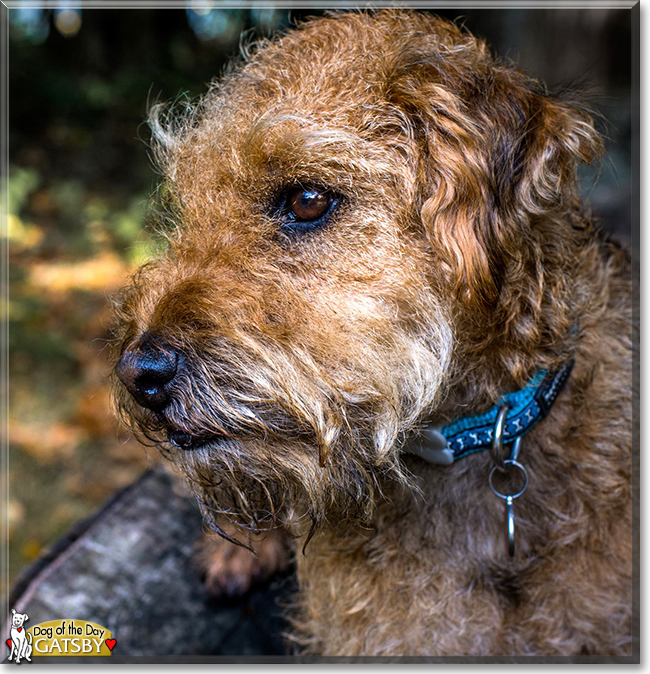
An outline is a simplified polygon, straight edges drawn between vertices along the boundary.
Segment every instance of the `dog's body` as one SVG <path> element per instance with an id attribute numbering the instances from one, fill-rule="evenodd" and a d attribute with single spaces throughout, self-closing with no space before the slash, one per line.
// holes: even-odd
<path id="1" fill-rule="evenodd" d="M 630 457 L 624 449 L 631 422 L 627 408 L 630 382 L 622 378 L 621 359 L 626 352 L 620 336 L 629 332 L 628 316 L 616 305 L 626 288 L 621 279 L 612 279 L 613 299 L 599 322 L 583 334 L 570 382 L 548 418 L 523 438 L 521 460 L 532 476 L 528 491 L 515 502 L 517 551 L 514 559 L 507 558 L 504 505 L 488 488 L 488 474 L 493 462 L 489 452 L 469 457 L 448 467 L 430 466 L 414 459 L 409 465 L 424 496 L 401 490 L 389 492 L 387 502 L 378 505 L 373 529 L 345 537 L 326 531 L 310 544 L 306 556 L 296 555 L 303 600 L 303 634 L 312 652 L 331 654 L 473 655 L 609 655 L 629 653 L 631 594 L 630 573 L 632 536 L 629 501 Z"/>
<path id="2" fill-rule="evenodd" d="M 190 480 L 208 521 L 221 532 L 285 528 L 296 541 L 300 591 L 293 635 L 305 651 L 327 655 L 623 655 L 631 650 L 631 349 L 630 272 L 626 254 L 601 238 L 582 209 L 576 190 L 576 166 L 599 155 L 600 141 L 587 114 L 549 96 L 524 75 L 493 60 L 483 44 L 452 25 L 427 16 L 397 10 L 318 19 L 261 48 L 210 92 L 184 126 L 170 129 L 153 119 L 179 228 L 170 235 L 170 254 L 142 269 L 123 299 L 119 374 L 118 401 L 127 418 L 171 456 Z M 520 458 L 531 476 L 528 490 L 515 502 L 516 554 L 508 558 L 503 503 L 489 489 L 492 452 L 478 452 L 442 467 L 407 454 L 420 428 L 490 410 L 506 393 L 523 388 L 537 371 L 555 371 L 574 358 L 573 372 L 545 419 L 523 436 Z"/>
<path id="3" fill-rule="evenodd" d="M 27 633 L 24 624 L 29 618 L 27 614 L 21 614 L 12 609 L 11 638 L 11 651 L 8 660 L 15 659 L 16 664 L 19 664 L 22 658 L 30 662 L 33 647 L 31 635 Z"/>

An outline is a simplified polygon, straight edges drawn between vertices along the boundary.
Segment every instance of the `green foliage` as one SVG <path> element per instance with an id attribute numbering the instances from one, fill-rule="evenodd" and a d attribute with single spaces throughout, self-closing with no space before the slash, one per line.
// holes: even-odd
<path id="1" fill-rule="evenodd" d="M 41 179 L 36 169 L 23 167 L 11 166 L 10 169 L 7 184 L 7 197 L 8 212 L 13 215 L 19 216 L 29 197 L 41 183 Z"/>

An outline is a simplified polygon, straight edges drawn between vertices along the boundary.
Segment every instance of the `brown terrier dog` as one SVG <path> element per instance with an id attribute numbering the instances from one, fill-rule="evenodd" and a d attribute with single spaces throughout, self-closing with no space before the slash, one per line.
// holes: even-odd
<path id="1" fill-rule="evenodd" d="M 603 655 L 631 653 L 631 272 L 626 254 L 598 234 L 577 197 L 576 167 L 598 157 L 602 144 L 587 113 L 546 93 L 540 84 L 493 58 L 483 42 L 448 22 L 407 11 L 351 13 L 313 20 L 262 46 L 226 74 L 180 122 L 154 114 L 153 127 L 169 195 L 172 229 L 167 253 L 141 269 L 122 298 L 117 400 L 126 418 L 175 462 L 193 487 L 208 523 L 231 540 L 283 528 L 296 542 L 300 591 L 293 634 L 305 651 L 325 655 Z M 217 583 L 239 564 L 254 574 L 253 556 L 224 541 L 212 570 Z M 282 548 L 273 532 L 261 557 L 260 572 L 283 564 Z"/>

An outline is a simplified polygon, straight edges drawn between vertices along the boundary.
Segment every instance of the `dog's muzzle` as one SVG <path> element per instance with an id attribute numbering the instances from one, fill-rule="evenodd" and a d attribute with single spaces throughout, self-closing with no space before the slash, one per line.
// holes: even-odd
<path id="1" fill-rule="evenodd" d="M 170 442 L 177 447 L 184 450 L 196 449 L 207 443 L 221 440 L 223 436 L 219 434 L 191 434 L 186 428 L 180 427 L 171 410 L 178 395 L 178 389 L 183 376 L 188 377 L 187 358 L 158 335 L 145 334 L 133 345 L 124 350 L 115 367 L 116 374 L 136 403 L 143 408 L 153 413 L 154 425 L 164 428 Z"/>

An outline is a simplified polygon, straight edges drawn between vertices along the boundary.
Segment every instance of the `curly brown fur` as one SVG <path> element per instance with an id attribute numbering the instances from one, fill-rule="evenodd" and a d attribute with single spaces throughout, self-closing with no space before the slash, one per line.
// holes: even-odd
<path id="1" fill-rule="evenodd" d="M 603 147 L 589 114 L 548 94 L 542 85 L 492 57 L 484 43 L 454 25 L 426 15 L 391 9 L 374 13 L 346 13 L 308 22 L 257 49 L 216 83 L 184 120 L 168 121 L 155 109 L 152 122 L 170 201 L 168 251 L 140 271 L 122 297 L 120 350 L 131 347 L 144 335 L 157 335 L 183 356 L 185 365 L 172 384 L 172 400 L 161 414 L 140 408 L 118 384 L 115 393 L 124 418 L 165 452 L 187 476 L 208 519 L 218 531 L 225 520 L 256 533 L 283 525 L 306 553 L 296 555 L 301 589 L 294 636 L 306 651 L 328 655 L 626 654 L 631 650 L 631 331 L 629 269 L 625 254 L 598 234 L 578 198 L 576 168 L 598 157 Z M 517 556 L 510 561 L 504 550 L 503 504 L 487 488 L 490 453 L 478 453 L 448 467 L 434 467 L 401 451 L 421 424 L 480 412 L 523 385 L 540 368 L 554 369 L 575 354 L 575 372 L 548 417 L 523 439 L 523 452 L 532 483 L 517 505 Z M 297 184 L 323 186 L 341 195 L 341 202 L 322 229 L 298 236 L 284 234 L 272 207 L 282 192 Z M 170 429 L 213 440 L 190 451 L 179 450 L 167 440 Z"/>

